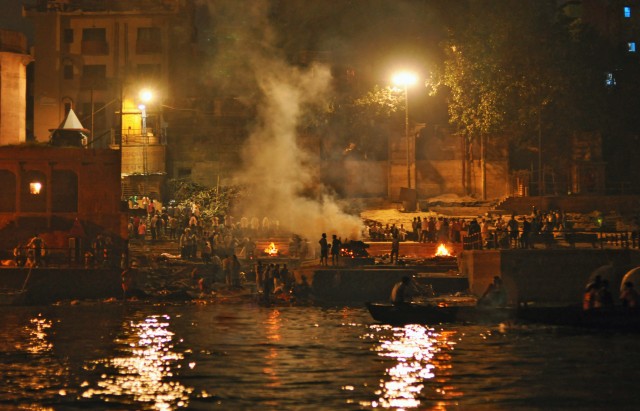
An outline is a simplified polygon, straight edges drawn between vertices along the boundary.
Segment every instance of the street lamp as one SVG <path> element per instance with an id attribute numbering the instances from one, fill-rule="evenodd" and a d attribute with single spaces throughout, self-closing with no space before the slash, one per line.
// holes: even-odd
<path id="1" fill-rule="evenodd" d="M 137 107 L 141 110 L 141 118 L 142 122 L 141 127 L 141 131 L 143 142 L 143 166 L 144 180 L 144 194 L 147 195 L 148 181 L 148 152 L 147 154 L 149 139 L 147 131 L 147 119 L 146 104 L 152 101 L 153 97 L 153 93 L 147 89 L 142 89 L 139 94 L 139 98 L 142 103 Z"/>
<path id="2" fill-rule="evenodd" d="M 392 79 L 393 83 L 404 88 L 405 106 L 405 132 L 407 156 L 407 181 L 409 190 L 411 187 L 411 172 L 410 149 L 409 124 L 409 110 L 408 91 L 408 87 L 416 83 L 417 79 L 417 75 L 411 72 L 403 71 L 395 74 Z"/>

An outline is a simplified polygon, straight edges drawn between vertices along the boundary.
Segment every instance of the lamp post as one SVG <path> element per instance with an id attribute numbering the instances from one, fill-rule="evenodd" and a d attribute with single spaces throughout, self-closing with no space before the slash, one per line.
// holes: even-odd
<path id="1" fill-rule="evenodd" d="M 411 189 L 411 171 L 409 125 L 409 110 L 408 87 L 416 83 L 418 77 L 413 73 L 405 71 L 395 74 L 392 79 L 392 82 L 397 85 L 403 87 L 404 91 L 405 105 L 405 129 L 406 147 L 407 169 L 407 180 L 408 188 Z"/>
<path id="2" fill-rule="evenodd" d="M 149 141 L 147 130 L 147 119 L 146 104 L 144 103 L 149 103 L 153 98 L 153 94 L 149 89 L 144 89 L 139 92 L 139 97 L 142 102 L 138 107 L 141 111 L 141 134 L 143 141 L 143 170 L 145 182 L 144 183 L 144 194 L 147 195 L 148 185 L 148 166 L 147 149 Z"/>

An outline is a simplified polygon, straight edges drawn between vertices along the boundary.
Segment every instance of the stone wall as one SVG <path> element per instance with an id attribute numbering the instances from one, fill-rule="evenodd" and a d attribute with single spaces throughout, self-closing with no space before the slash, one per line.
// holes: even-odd
<path id="1" fill-rule="evenodd" d="M 28 268 L 0 268 L 0 285 L 4 288 L 16 290 L 21 290 L 25 284 L 27 291 L 25 303 L 33 305 L 47 304 L 64 300 L 87 299 L 100 299 L 113 297 L 122 298 L 120 270 L 96 269 L 56 269 L 40 268 L 34 269 L 30 272 Z"/>
<path id="2" fill-rule="evenodd" d="M 616 272 L 611 281 L 610 288 L 615 297 L 620 287 L 620 281 L 624 273 L 640 264 L 640 252 L 633 250 L 573 249 L 569 250 L 516 250 L 484 251 L 464 251 L 459 258 L 460 274 L 468 276 L 471 293 L 480 297 L 496 275 L 501 276 L 508 292 L 510 304 L 522 302 L 577 304 L 581 301 L 584 288 L 593 272 L 605 266 L 614 266 Z"/>
<path id="3" fill-rule="evenodd" d="M 346 303 L 363 303 L 369 301 L 388 301 L 393 287 L 405 275 L 412 276 L 416 274 L 415 270 L 407 268 L 392 268 L 386 269 L 368 269 L 364 268 L 354 269 L 333 269 L 315 270 L 312 279 L 312 291 L 315 298 L 323 302 Z"/>

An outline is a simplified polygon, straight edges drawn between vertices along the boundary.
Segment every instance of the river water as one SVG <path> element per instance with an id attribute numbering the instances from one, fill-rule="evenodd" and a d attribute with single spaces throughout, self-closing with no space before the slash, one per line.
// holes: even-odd
<path id="1" fill-rule="evenodd" d="M 335 308 L 303 307 L 266 308 L 252 303 L 161 305 L 117 302 L 39 307 L 0 307 L 0 409 L 49 410 L 367 410 L 375 409 L 414 410 L 450 410 L 454 409 L 497 410 L 573 409 L 580 410 L 638 409 L 640 399 L 639 386 L 640 346 L 636 335 L 595 333 L 572 329 L 537 326 L 462 325 L 389 327 L 373 323 L 364 308 L 342 307 Z"/>

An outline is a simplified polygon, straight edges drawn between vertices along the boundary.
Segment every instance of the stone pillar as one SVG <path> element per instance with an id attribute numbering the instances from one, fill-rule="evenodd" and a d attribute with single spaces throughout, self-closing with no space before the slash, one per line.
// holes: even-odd
<path id="1" fill-rule="evenodd" d="M 26 142 L 26 66 L 34 59 L 26 53 L 26 40 L 23 34 L 7 30 L 0 30 L 0 145 L 18 144 Z"/>

